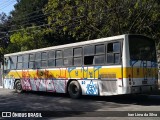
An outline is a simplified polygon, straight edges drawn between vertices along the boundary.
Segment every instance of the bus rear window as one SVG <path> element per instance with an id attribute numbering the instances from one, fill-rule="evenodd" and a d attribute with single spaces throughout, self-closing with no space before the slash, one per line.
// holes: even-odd
<path id="1" fill-rule="evenodd" d="M 155 45 L 154 41 L 146 37 L 131 37 L 130 35 L 129 39 L 129 43 L 130 59 L 133 60 L 140 60 L 155 61 L 156 59 L 156 54 Z"/>

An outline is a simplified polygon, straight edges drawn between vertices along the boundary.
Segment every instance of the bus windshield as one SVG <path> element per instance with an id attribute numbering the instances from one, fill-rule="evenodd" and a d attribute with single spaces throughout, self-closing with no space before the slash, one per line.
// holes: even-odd
<path id="1" fill-rule="evenodd" d="M 135 37 L 131 36 L 129 38 L 129 43 L 130 59 L 133 60 L 141 60 L 152 61 L 156 61 L 156 53 L 155 42 L 152 40 L 146 37 L 142 37 L 136 36 L 138 37 L 134 36 Z"/>

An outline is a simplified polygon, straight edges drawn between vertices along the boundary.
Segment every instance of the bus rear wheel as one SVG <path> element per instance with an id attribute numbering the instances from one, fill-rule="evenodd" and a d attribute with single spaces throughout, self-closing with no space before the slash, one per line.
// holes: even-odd
<path id="1" fill-rule="evenodd" d="M 20 80 L 16 80 L 15 85 L 15 91 L 18 93 L 22 93 L 23 89 L 22 91 L 22 86 Z"/>
<path id="2" fill-rule="evenodd" d="M 69 84 L 68 88 L 68 92 L 71 98 L 76 99 L 81 97 L 82 91 L 80 86 L 78 82 L 79 81 L 71 81 Z"/>

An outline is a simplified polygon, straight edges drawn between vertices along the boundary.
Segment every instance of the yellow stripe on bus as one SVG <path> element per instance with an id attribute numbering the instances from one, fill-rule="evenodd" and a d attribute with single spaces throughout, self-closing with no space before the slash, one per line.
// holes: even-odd
<path id="1" fill-rule="evenodd" d="M 157 73 L 157 68 L 130 68 L 132 67 L 123 68 L 123 76 L 122 73 L 122 68 L 118 67 L 116 68 L 103 68 L 97 69 L 93 68 L 85 69 L 86 68 L 78 69 L 73 69 L 69 70 L 66 68 L 60 69 L 56 68 L 52 70 L 51 69 L 41 70 L 11 70 L 6 76 L 5 74 L 5 78 L 20 78 L 18 79 L 25 78 L 33 78 L 31 79 L 38 78 L 48 79 L 52 78 L 57 79 L 59 78 L 70 79 L 78 78 L 81 79 L 90 78 L 94 79 L 103 78 L 127 78 L 131 77 L 136 78 L 142 78 L 144 77 L 144 73 L 147 77 L 156 77 Z M 132 71 L 133 69 L 133 73 Z"/>
<path id="2" fill-rule="evenodd" d="M 158 72 L 157 69 L 158 68 L 146 68 L 132 67 L 134 68 L 129 67 L 127 68 L 123 68 L 123 77 L 125 78 L 129 78 L 129 76 L 132 78 L 144 78 L 144 76 L 149 77 L 156 77 Z"/>

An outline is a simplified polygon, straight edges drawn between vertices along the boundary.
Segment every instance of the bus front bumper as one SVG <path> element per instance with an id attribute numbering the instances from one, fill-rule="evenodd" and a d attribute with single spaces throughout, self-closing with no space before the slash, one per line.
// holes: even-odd
<path id="1" fill-rule="evenodd" d="M 158 86 L 156 85 L 147 85 L 145 86 L 132 86 L 131 89 L 131 93 L 151 93 L 157 91 L 158 91 Z"/>

